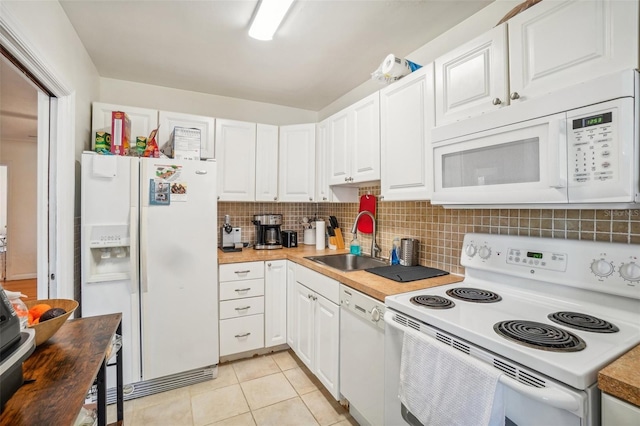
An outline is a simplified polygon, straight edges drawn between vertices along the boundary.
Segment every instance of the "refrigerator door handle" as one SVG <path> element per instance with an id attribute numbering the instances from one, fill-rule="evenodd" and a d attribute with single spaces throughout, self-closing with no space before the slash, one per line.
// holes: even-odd
<path id="1" fill-rule="evenodd" d="M 205 170 L 196 170 L 195 173 L 199 175 L 206 175 L 207 173 L 207 171 Z"/>
<path id="2" fill-rule="evenodd" d="M 129 253 L 130 257 L 130 294 L 134 294 L 137 293 L 138 277 L 138 228 L 138 207 L 132 206 L 130 210 L 130 249 Z"/>
<path id="3" fill-rule="evenodd" d="M 145 293 L 149 291 L 147 272 L 147 249 L 146 249 L 148 240 L 147 233 L 148 207 L 144 206 L 139 210 L 141 211 L 140 228 L 140 270 L 139 274 L 140 274 L 141 291 Z"/>

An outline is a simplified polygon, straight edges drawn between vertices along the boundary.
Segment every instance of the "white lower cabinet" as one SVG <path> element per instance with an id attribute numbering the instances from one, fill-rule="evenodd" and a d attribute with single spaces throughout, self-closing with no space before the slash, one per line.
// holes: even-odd
<path id="1" fill-rule="evenodd" d="M 294 336 L 290 341 L 290 345 L 296 354 L 316 376 L 336 400 L 340 399 L 339 386 L 339 323 L 340 313 L 338 301 L 339 282 L 329 278 L 296 264 L 296 282 L 292 285 L 294 290 L 291 300 L 293 304 L 289 308 L 290 321 L 295 325 Z"/>
<path id="2" fill-rule="evenodd" d="M 287 260 L 287 343 L 293 350 L 297 344 L 297 332 L 298 328 L 296 318 L 293 312 L 295 304 L 296 274 L 296 263 Z"/>
<path id="3" fill-rule="evenodd" d="M 602 406 L 602 425 L 629 426 L 636 426 L 640 424 L 640 407 L 634 405 L 603 392 L 601 396 Z"/>
<path id="4" fill-rule="evenodd" d="M 265 262 L 265 296 L 264 300 L 265 306 L 265 347 L 270 347 L 287 343 L 287 311 L 286 307 L 287 299 L 287 260 L 275 260 Z"/>
<path id="5" fill-rule="evenodd" d="M 264 335 L 265 325 L 265 297 L 264 262 L 248 262 L 244 263 L 220 265 L 219 275 L 220 279 L 219 288 L 220 318 L 219 322 L 220 334 L 220 356 L 224 356 L 258 349 L 264 347 L 265 340 Z"/>

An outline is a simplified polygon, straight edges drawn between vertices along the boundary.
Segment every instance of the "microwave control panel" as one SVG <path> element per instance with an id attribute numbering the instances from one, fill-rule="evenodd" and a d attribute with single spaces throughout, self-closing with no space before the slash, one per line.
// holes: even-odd
<path id="1" fill-rule="evenodd" d="M 571 181 L 575 184 L 590 184 L 612 180 L 617 178 L 618 168 L 618 160 L 615 115 L 615 108 L 601 113 L 570 119 L 568 125 L 568 158 Z"/>

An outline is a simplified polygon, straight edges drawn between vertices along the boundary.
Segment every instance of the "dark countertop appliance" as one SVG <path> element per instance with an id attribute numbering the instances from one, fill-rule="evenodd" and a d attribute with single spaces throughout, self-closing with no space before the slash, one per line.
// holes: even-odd
<path id="1" fill-rule="evenodd" d="M 280 249 L 283 247 L 282 242 L 282 234 L 281 230 L 282 218 L 282 214 L 259 214 L 253 216 L 253 223 L 256 227 L 256 242 L 254 246 L 255 249 Z"/>
<path id="2" fill-rule="evenodd" d="M 16 314 L 9 300 L 4 291 L 0 287 L 0 384 L 0 414 L 5 404 L 20 387 L 23 383 L 23 372 L 22 367 L 23 363 L 31 354 L 35 349 L 35 330 L 28 329 L 21 332 L 19 319 Z"/>

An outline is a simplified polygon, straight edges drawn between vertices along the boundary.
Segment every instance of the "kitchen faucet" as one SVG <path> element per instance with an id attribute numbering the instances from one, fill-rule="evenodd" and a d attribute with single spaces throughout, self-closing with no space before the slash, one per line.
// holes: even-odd
<path id="1" fill-rule="evenodd" d="M 374 216 L 371 212 L 367 210 L 362 210 L 364 211 L 359 212 L 355 219 L 354 223 L 351 230 L 351 233 L 354 234 L 354 238 L 357 238 L 357 225 L 360 219 L 364 215 L 368 215 L 372 219 L 373 225 L 371 251 L 370 253 L 371 257 L 378 258 L 377 254 L 380 253 L 381 249 L 376 242 L 376 221 Z"/>

